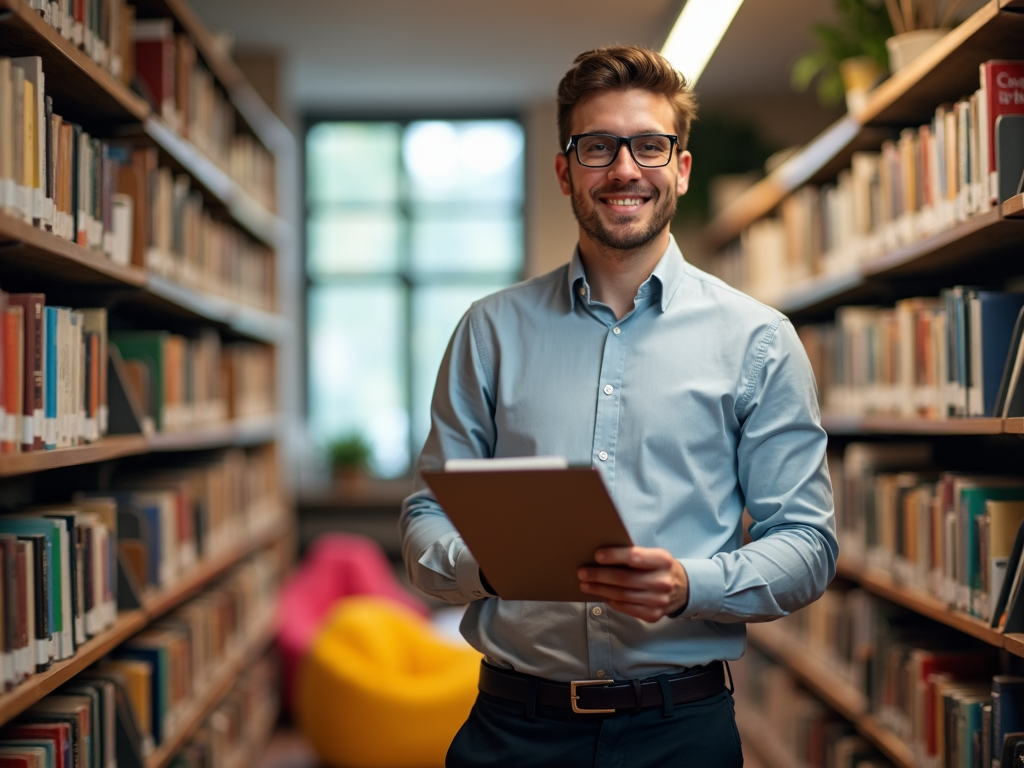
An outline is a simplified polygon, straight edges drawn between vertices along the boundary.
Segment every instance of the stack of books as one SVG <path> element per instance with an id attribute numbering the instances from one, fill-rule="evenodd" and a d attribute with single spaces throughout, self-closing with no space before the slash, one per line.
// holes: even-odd
<path id="1" fill-rule="evenodd" d="M 132 34 L 136 9 L 124 0 L 27 0 L 29 6 L 40 14 L 44 21 L 58 31 L 65 38 L 84 51 L 91 59 L 127 85 L 132 82 L 134 74 L 134 57 Z"/>

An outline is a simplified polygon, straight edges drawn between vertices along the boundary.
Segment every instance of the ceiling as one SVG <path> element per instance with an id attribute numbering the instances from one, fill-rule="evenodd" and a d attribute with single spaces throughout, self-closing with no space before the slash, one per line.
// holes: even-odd
<path id="1" fill-rule="evenodd" d="M 533 103 L 552 98 L 557 83 L 578 52 L 610 43 L 636 43 L 660 48 L 683 4 L 682 0 L 521 0 L 510 4 L 473 0 L 290 0 L 204 0 L 193 4 L 200 17 L 214 30 L 231 30 L 238 48 L 277 50 L 285 65 L 282 85 L 292 110 L 299 112 L 518 111 Z M 703 101 L 740 103 L 743 98 L 791 97 L 787 73 L 793 58 L 812 44 L 808 30 L 815 21 L 832 17 L 832 3 L 824 0 L 746 0 L 697 86 Z"/>

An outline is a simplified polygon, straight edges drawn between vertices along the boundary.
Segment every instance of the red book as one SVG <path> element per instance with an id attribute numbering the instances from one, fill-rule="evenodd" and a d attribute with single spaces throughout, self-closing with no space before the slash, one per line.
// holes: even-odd
<path id="1" fill-rule="evenodd" d="M 1024 115 L 1024 60 L 989 60 L 980 65 L 981 85 L 986 98 L 987 124 L 983 129 L 987 132 L 987 148 L 990 191 L 994 199 L 998 198 L 997 160 L 995 131 L 997 118 L 1002 115 Z"/>
<path id="2" fill-rule="evenodd" d="M 23 375 L 24 357 L 24 312 L 21 306 L 7 306 L 3 314 L 4 357 L 3 364 L 5 420 L 0 451 L 7 453 L 17 452 L 20 448 L 24 381 Z"/>
<path id="3" fill-rule="evenodd" d="M 133 31 L 135 64 L 136 72 L 149 90 L 155 108 L 165 120 L 174 126 L 176 96 L 175 87 L 175 45 L 173 21 L 169 19 L 136 20 Z"/>
<path id="4" fill-rule="evenodd" d="M 36 758 L 25 756 L 0 755 L 0 768 L 33 768 L 37 763 Z"/>
<path id="5" fill-rule="evenodd" d="M 42 421 L 44 417 L 44 316 L 45 296 L 39 292 L 30 294 L 9 294 L 8 305 L 22 307 L 24 320 L 24 335 L 23 396 L 21 446 L 22 451 L 42 450 L 44 446 L 42 434 Z"/>
<path id="6" fill-rule="evenodd" d="M 5 738 L 20 739 L 42 739 L 54 741 L 56 745 L 55 754 L 56 752 L 55 768 L 73 768 L 67 764 L 65 757 L 68 751 L 68 743 L 71 737 L 70 725 L 66 723 L 27 723 L 10 726 L 4 729 Z"/>

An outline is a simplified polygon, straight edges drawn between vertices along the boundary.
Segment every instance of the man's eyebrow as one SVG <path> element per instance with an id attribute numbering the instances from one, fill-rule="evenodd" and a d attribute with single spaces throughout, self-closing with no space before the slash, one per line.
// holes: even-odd
<path id="1" fill-rule="evenodd" d="M 655 128 L 650 128 L 648 129 L 642 129 L 631 135 L 636 136 L 653 134 L 668 135 L 672 135 L 671 133 Z M 582 132 L 588 134 L 592 133 L 616 136 L 619 135 L 611 130 L 600 128 L 596 128 L 591 130 Z"/>

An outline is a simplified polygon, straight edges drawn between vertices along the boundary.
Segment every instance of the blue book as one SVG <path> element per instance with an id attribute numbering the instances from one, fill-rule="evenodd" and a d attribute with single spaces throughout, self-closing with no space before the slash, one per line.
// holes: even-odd
<path id="1" fill-rule="evenodd" d="M 1024 293 L 1008 293 L 992 291 L 972 290 L 968 295 L 970 317 L 969 321 L 970 377 L 968 396 L 969 416 L 993 416 L 1001 382 L 1017 317 L 1024 303 Z"/>
<path id="2" fill-rule="evenodd" d="M 46 450 L 54 450 L 57 446 L 57 376 L 58 356 L 57 352 L 58 342 L 58 308 L 53 306 L 45 306 L 45 337 L 46 345 L 44 383 L 44 441 Z"/>

